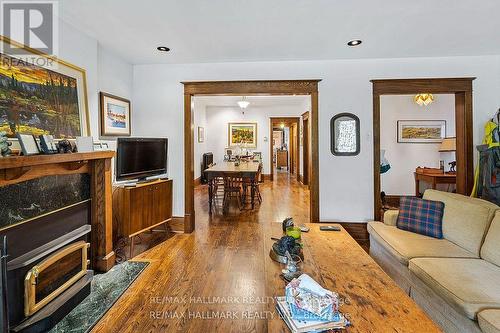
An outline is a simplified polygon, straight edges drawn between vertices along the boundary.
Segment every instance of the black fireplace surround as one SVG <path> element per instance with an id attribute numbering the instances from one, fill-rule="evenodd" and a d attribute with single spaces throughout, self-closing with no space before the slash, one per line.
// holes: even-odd
<path id="1" fill-rule="evenodd" d="M 90 189 L 90 177 L 86 174 L 49 176 L 0 188 L 0 240 L 6 235 L 7 243 L 7 302 L 8 324 L 11 331 L 18 332 L 44 332 L 49 330 L 89 294 L 93 272 L 87 264 L 87 245 L 90 241 L 91 220 Z M 27 290 L 30 284 L 25 284 L 25 279 L 31 275 L 38 290 L 36 291 L 36 302 L 55 291 L 56 296 L 45 304 L 39 304 L 35 311 L 27 308 L 28 301 Z M 81 245 L 81 259 L 76 252 L 54 261 L 50 268 L 41 273 L 36 269 L 64 253 L 66 249 L 74 247 Z M 74 277 L 75 282 L 64 284 L 64 279 L 70 278 L 80 269 L 79 275 Z"/>

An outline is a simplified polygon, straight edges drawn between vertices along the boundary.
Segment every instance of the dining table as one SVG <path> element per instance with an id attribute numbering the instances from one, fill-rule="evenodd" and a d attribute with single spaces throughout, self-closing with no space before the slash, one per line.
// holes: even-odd
<path id="1" fill-rule="evenodd" d="M 230 176 L 232 177 L 246 179 L 252 184 L 258 181 L 257 177 L 260 162 L 256 161 L 241 161 L 238 163 L 229 161 L 225 161 L 216 164 L 203 171 L 208 181 L 209 211 L 210 215 L 212 212 L 212 208 L 214 195 L 215 183 L 218 178 Z M 254 209 L 255 203 L 254 197 L 255 193 L 255 187 L 251 185 L 251 203 L 252 209 Z"/>

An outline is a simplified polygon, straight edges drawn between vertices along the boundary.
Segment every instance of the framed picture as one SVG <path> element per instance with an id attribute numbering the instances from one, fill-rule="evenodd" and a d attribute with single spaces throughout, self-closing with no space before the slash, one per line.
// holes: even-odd
<path id="1" fill-rule="evenodd" d="M 397 143 L 441 143 L 446 136 L 446 120 L 399 120 L 397 123 Z"/>
<path id="2" fill-rule="evenodd" d="M 360 152 L 360 120 L 356 115 L 349 113 L 341 113 L 334 116 L 330 121 L 331 141 L 331 154 L 338 156 L 357 156 Z"/>
<path id="3" fill-rule="evenodd" d="M 21 148 L 22 154 L 26 156 L 39 154 L 40 152 L 35 138 L 34 135 L 30 134 L 17 134 L 17 137 L 19 141 Z"/>
<path id="4" fill-rule="evenodd" d="M 131 133 L 130 118 L 131 109 L 129 100 L 116 96 L 102 92 L 100 92 L 100 109 L 101 131 L 101 136 L 130 136 Z"/>
<path id="5" fill-rule="evenodd" d="M 205 141 L 204 134 L 204 127 L 198 127 L 198 141 L 199 143 L 203 143 Z"/>
<path id="6" fill-rule="evenodd" d="M 0 53 L 0 132 L 4 130 L 9 138 L 17 138 L 17 134 L 46 135 L 51 135 L 56 139 L 71 139 L 77 136 L 90 136 L 89 115 L 87 100 L 86 73 L 83 69 L 15 42 L 4 36 L 0 36 L 1 50 L 5 49 L 9 45 L 24 49 L 33 54 L 33 63 L 26 62 L 26 56 L 22 60 L 19 56 Z"/>
<path id="7" fill-rule="evenodd" d="M 248 123 L 228 123 L 228 135 L 229 147 L 240 146 L 251 148 L 257 148 L 257 122 L 250 122 Z"/>

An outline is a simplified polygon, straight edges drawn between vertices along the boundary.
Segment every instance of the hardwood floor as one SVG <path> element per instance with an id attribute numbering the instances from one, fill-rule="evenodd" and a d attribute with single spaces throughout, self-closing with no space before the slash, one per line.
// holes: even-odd
<path id="1" fill-rule="evenodd" d="M 149 261 L 149 266 L 94 328 L 93 332 L 172 332 L 176 331 L 189 332 L 268 332 L 268 323 L 265 317 L 269 316 L 266 287 L 266 265 L 269 249 L 265 243 L 272 235 L 271 224 L 290 216 L 298 223 L 309 222 L 309 192 L 305 186 L 297 182 L 296 178 L 285 173 L 280 175 L 272 182 L 267 181 L 261 184 L 263 203 L 254 210 L 244 210 L 240 213 L 233 206 L 226 216 L 219 214 L 208 215 L 208 195 L 206 186 L 199 186 L 195 188 L 196 230 L 191 234 L 176 234 L 159 244 L 134 258 L 134 260 Z M 199 318 L 181 318 L 184 313 L 210 315 L 206 311 L 229 312 L 247 313 L 258 318 L 241 318 L 232 320 Z M 255 299 L 251 304 L 235 304 L 226 299 L 220 304 L 213 304 L 212 296 L 226 298 L 232 296 L 246 297 Z"/>
<path id="2" fill-rule="evenodd" d="M 279 278 L 282 266 L 269 258 L 269 250 L 274 242 L 270 237 L 280 237 L 281 225 L 277 222 L 288 216 L 294 217 L 297 222 L 307 221 L 308 191 L 294 179 L 279 175 L 274 183 L 269 182 L 262 185 L 263 204 L 256 210 L 225 216 L 215 214 L 210 218 L 207 213 L 207 190 L 203 187 L 196 188 L 197 229 L 191 234 L 177 234 L 133 259 L 151 263 L 132 285 L 94 328 L 93 332 L 271 332 L 285 333 L 289 331 L 274 310 L 273 296 L 284 295 L 285 282 Z M 325 287 L 338 292 L 341 296 L 341 310 L 353 321 L 347 332 L 356 333 L 385 331 L 389 332 L 438 332 L 437 328 L 416 304 L 400 289 L 344 230 L 335 233 L 319 231 L 319 224 L 309 224 L 311 231 L 303 235 L 304 270 Z"/>

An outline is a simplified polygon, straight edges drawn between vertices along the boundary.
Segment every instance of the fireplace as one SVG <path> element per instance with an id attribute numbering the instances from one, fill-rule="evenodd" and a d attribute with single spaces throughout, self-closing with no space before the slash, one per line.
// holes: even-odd
<path id="1" fill-rule="evenodd" d="M 111 160 L 115 153 L 111 151 L 100 152 L 7 157 L 0 160 L 0 239 L 7 238 L 8 258 L 1 257 L 2 273 L 6 272 L 0 282 L 8 288 L 2 288 L 0 308 L 9 314 L 1 318 L 8 318 L 9 322 L 2 321 L 2 325 L 7 325 L 12 332 L 45 332 L 51 328 L 89 294 L 94 270 L 105 272 L 113 267 L 115 260 L 112 241 L 112 211 Z"/>
<path id="2" fill-rule="evenodd" d="M 7 290 L 9 326 L 13 332 L 43 332 L 48 330 L 90 293 L 90 284 L 93 274 L 89 258 L 91 223 L 90 177 L 86 175 L 67 175 L 65 176 L 52 176 L 0 188 L 0 195 L 9 198 L 23 194 L 21 199 L 4 204 L 3 210 L 9 212 L 0 223 L 0 235 L 6 236 L 9 255 L 7 263 Z M 36 207 L 37 213 L 32 211 L 31 207 Z"/>
<path id="3" fill-rule="evenodd" d="M 24 282 L 24 315 L 27 317 L 32 315 L 45 306 L 54 299 L 87 274 L 87 250 L 91 244 L 82 241 L 78 241 L 66 246 L 48 257 L 44 260 L 30 269 L 26 275 Z"/>

